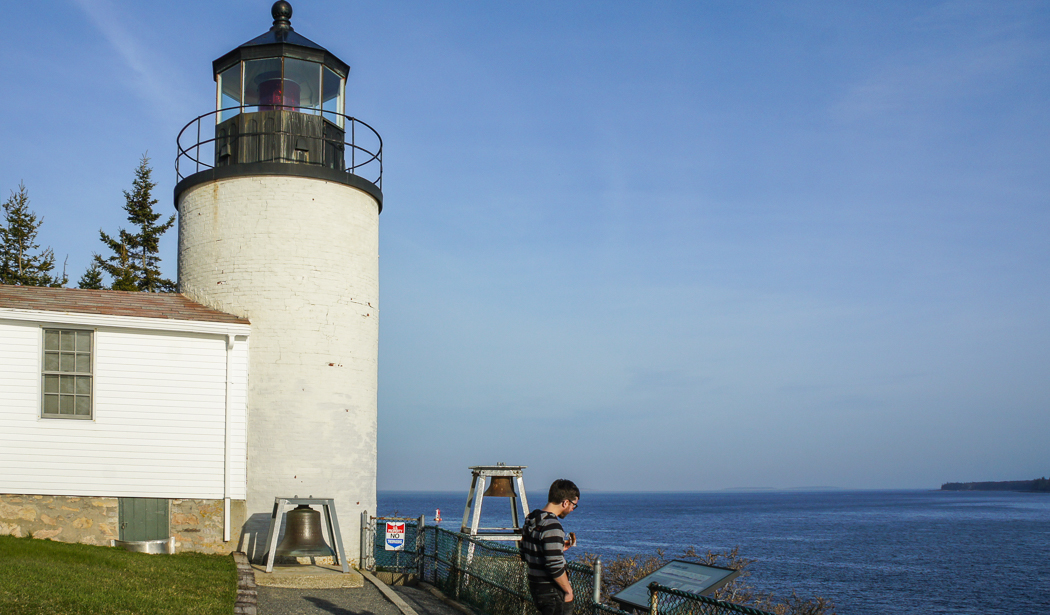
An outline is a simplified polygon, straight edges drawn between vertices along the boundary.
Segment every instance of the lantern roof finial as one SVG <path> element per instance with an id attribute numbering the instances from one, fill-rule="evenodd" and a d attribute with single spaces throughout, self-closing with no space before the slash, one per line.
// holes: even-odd
<path id="1" fill-rule="evenodd" d="M 272 29 L 277 30 L 292 30 L 290 21 L 293 12 L 291 4 L 284 0 L 279 0 L 272 5 L 271 12 L 274 19 Z"/>

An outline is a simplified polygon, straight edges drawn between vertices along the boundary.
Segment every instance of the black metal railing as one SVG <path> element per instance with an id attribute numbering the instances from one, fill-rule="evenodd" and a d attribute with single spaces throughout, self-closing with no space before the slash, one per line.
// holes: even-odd
<path id="1" fill-rule="evenodd" d="M 293 156 L 279 151 L 258 157 L 252 161 L 281 162 L 327 166 L 362 178 L 382 189 L 382 139 L 376 130 L 366 123 L 351 116 L 329 111 L 320 112 L 315 108 L 284 106 L 266 109 L 255 106 L 240 106 L 224 108 L 204 114 L 190 121 L 180 132 L 177 138 L 178 153 L 175 162 L 177 181 L 181 181 L 191 174 L 223 165 L 225 150 L 234 142 L 256 142 L 282 134 L 273 130 L 241 130 L 236 133 L 217 135 L 215 118 L 229 114 L 230 118 L 243 114 L 277 111 L 290 111 L 317 118 L 322 126 L 321 134 L 290 134 L 297 144 L 291 149 Z M 318 152 L 313 158 L 294 156 L 300 150 Z M 341 118 L 343 125 L 337 126 Z M 305 146 L 297 145 L 305 141 Z"/>

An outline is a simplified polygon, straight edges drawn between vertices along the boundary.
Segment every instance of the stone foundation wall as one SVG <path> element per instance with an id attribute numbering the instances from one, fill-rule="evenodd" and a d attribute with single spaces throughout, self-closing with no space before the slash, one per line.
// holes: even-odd
<path id="1" fill-rule="evenodd" d="M 0 494 L 0 535 L 7 535 L 106 546 L 119 537 L 118 498 Z M 169 531 L 176 540 L 176 550 L 226 554 L 238 550 L 238 541 L 246 516 L 246 506 L 243 500 L 231 500 L 231 542 L 223 542 L 223 500 L 171 499 L 169 503 Z"/>
<path id="2" fill-rule="evenodd" d="M 230 508 L 231 542 L 223 542 L 223 500 L 171 499 L 169 510 L 169 528 L 171 535 L 176 538 L 176 551 L 193 551 L 197 552 L 227 554 L 238 551 L 238 542 L 246 517 L 245 500 L 232 500 Z"/>
<path id="3" fill-rule="evenodd" d="M 77 542 L 86 544 L 108 546 L 110 540 L 118 538 L 118 498 L 0 494 L 0 535 L 10 535 L 18 537 L 29 536 L 40 539 L 50 539 L 63 542 Z"/>

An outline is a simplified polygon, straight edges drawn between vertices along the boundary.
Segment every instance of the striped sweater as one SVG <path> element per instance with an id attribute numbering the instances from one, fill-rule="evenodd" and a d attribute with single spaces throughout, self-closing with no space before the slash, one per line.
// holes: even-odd
<path id="1" fill-rule="evenodd" d="M 528 577 L 531 584 L 553 584 L 553 580 L 565 573 L 566 561 L 563 554 L 564 548 L 565 534 L 557 515 L 538 509 L 533 511 L 526 517 L 519 547 L 521 558 L 528 566 Z"/>

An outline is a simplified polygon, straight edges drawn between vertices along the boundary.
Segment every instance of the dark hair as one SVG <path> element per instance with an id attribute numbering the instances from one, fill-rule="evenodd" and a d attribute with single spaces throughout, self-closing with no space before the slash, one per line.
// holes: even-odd
<path id="1" fill-rule="evenodd" d="M 560 503 L 566 500 L 571 501 L 580 497 L 580 492 L 578 488 L 572 481 L 565 479 L 558 479 L 553 482 L 549 490 L 548 503 Z"/>

